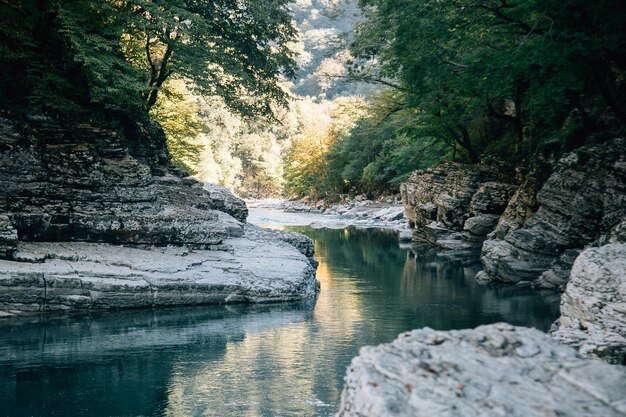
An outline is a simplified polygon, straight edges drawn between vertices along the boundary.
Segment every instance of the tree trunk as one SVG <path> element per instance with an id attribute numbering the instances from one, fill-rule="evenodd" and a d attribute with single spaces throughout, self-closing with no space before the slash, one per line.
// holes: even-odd
<path id="1" fill-rule="evenodd" d="M 168 62 L 173 52 L 172 42 L 168 42 L 167 47 L 158 70 L 158 74 L 155 80 L 151 80 L 150 86 L 151 88 L 146 102 L 146 106 L 149 111 L 152 108 L 156 102 L 158 95 L 159 90 L 168 77 L 171 73 L 167 68 Z"/>

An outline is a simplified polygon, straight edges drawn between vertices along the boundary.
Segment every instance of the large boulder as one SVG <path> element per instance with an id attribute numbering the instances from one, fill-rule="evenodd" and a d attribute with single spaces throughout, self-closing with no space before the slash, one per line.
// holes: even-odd
<path id="1" fill-rule="evenodd" d="M 560 160 L 536 197 L 536 201 L 529 195 L 532 184 L 524 184 L 516 194 L 499 222 L 494 235 L 483 244 L 482 257 L 484 272 L 480 277 L 485 280 L 510 282 L 529 281 L 540 287 L 563 287 L 567 281 L 572 263 L 579 251 L 589 244 L 603 240 L 606 236 L 614 234 L 613 242 L 623 235 L 616 228 L 626 217 L 626 155 L 623 151 L 626 145 L 625 139 L 615 139 L 605 143 L 586 146 L 567 155 Z M 531 205 L 537 204 L 539 208 L 534 212 L 531 206 L 524 206 L 524 202 Z"/>
<path id="2" fill-rule="evenodd" d="M 552 334 L 563 342 L 576 348 L 585 356 L 600 358 L 609 362 L 626 365 L 626 243 L 606 245 L 598 248 L 590 248 L 582 252 L 573 265 L 570 279 L 561 300 L 561 315 Z"/>
<path id="3" fill-rule="evenodd" d="M 581 416 L 626 417 L 626 368 L 583 358 L 572 348 L 565 346 L 538 330 L 501 324 L 496 324 L 467 330 L 449 331 L 437 331 L 427 328 L 402 334 L 392 343 L 362 348 L 347 370 L 338 417 L 410 416 L 415 417 L 454 417 L 505 416 L 510 417 Z"/>

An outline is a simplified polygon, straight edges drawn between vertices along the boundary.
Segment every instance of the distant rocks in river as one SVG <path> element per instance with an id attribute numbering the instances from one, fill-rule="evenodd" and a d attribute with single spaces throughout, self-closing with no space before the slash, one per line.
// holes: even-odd
<path id="1" fill-rule="evenodd" d="M 338 417 L 411 416 L 450 417 L 505 416 L 510 417 L 581 416 L 626 417 L 626 368 L 580 357 L 577 352 L 537 330 L 501 324 L 496 324 L 466 330 L 438 331 L 426 328 L 402 334 L 392 343 L 362 348 L 347 370 Z"/>
<path id="2" fill-rule="evenodd" d="M 413 240 L 422 243 L 436 244 L 445 248 L 456 249 L 467 245 L 478 247 L 487 234 L 492 231 L 517 187 L 512 176 L 490 166 L 446 163 L 437 167 L 412 174 L 406 183 L 401 185 L 401 193 L 410 225 L 413 229 Z"/>
<path id="3" fill-rule="evenodd" d="M 404 206 L 400 204 L 398 198 L 388 197 L 375 201 L 369 200 L 363 195 L 350 198 L 345 194 L 342 203 L 332 204 L 326 201 L 309 202 L 306 198 L 299 201 L 273 199 L 261 200 L 247 200 L 249 208 L 275 209 L 290 213 L 314 213 L 319 215 L 309 223 L 312 227 L 343 228 L 350 226 L 365 228 L 383 228 L 397 231 L 399 242 L 410 242 L 412 235 L 406 219 Z"/>
<path id="4" fill-rule="evenodd" d="M 134 121 L 121 131 L 97 128 L 87 124 L 66 126 L 45 117 L 34 117 L 19 123 L 0 117 L 0 310 L 9 314 L 30 311 L 196 304 L 209 302 L 278 301 L 309 298 L 319 286 L 315 279 L 312 241 L 304 236 L 262 230 L 245 224 L 248 211 L 245 203 L 227 190 L 184 176 L 170 163 L 162 131 L 155 125 Z"/>

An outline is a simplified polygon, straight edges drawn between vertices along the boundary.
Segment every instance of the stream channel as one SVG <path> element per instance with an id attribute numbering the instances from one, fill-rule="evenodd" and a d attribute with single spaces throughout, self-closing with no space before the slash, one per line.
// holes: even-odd
<path id="1" fill-rule="evenodd" d="M 401 247 L 394 232 L 382 229 L 322 228 L 324 216 L 312 214 L 291 214 L 269 209 L 251 209 L 250 222 L 306 234 L 314 240 L 321 291 L 316 301 L 304 304 L 208 306 L 30 318 L 21 323 L 0 324 L 0 416 L 233 416 L 332 416 L 338 408 L 345 370 L 361 346 L 389 342 L 402 332 L 426 326 L 441 330 L 465 328 L 501 321 L 547 330 L 558 314 L 558 295 L 541 293 L 525 287 L 498 285 L 482 286 L 475 282 L 474 274 L 481 269 L 478 254 L 444 252 L 426 247 Z M 315 228 L 301 225 L 317 222 Z"/>

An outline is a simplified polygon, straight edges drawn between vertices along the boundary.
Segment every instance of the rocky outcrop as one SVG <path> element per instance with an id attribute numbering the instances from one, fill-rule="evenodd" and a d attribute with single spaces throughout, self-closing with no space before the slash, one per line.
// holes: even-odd
<path id="1" fill-rule="evenodd" d="M 20 314 L 24 312 L 61 311 L 81 309 L 105 309 L 245 302 L 292 301 L 313 297 L 319 288 L 313 268 L 305 256 L 269 232 L 252 227 L 250 235 L 229 238 L 223 241 L 221 250 L 191 250 L 185 247 L 135 248 L 99 243 L 71 242 L 20 242 L 19 250 L 13 254 L 14 261 L 2 261 L 0 273 L 0 315 Z"/>
<path id="2" fill-rule="evenodd" d="M 0 215 L 0 259 L 10 258 L 17 248 L 18 238 L 17 231 L 13 227 L 10 222 L 8 217 L 4 215 Z"/>
<path id="3" fill-rule="evenodd" d="M 512 200 L 501 219 L 492 239 L 484 242 L 482 253 L 484 272 L 478 278 L 488 281 L 501 281 L 508 282 L 533 281 L 536 286 L 552 288 L 563 287 L 567 281 L 572 263 L 578 254 L 586 245 L 604 240 L 604 236 L 614 235 L 613 241 L 619 239 L 620 233 L 617 226 L 626 219 L 626 155 L 623 151 L 626 145 L 624 139 L 617 139 L 606 143 L 587 146 L 567 155 L 557 163 L 552 173 L 535 198 L 539 209 L 534 213 L 528 205 L 533 203 L 528 191 L 521 188 Z"/>
<path id="4" fill-rule="evenodd" d="M 393 343 L 362 348 L 347 371 L 338 417 L 359 416 L 449 416 L 464 417 L 487 416 L 530 417 L 561 416 L 597 416 L 610 417 L 625 416 L 626 368 L 582 358 L 571 348 L 563 345 L 538 330 L 497 324 L 474 329 L 444 332 L 426 328 L 402 334 Z"/>
<path id="5" fill-rule="evenodd" d="M 464 241 L 481 242 L 488 233 L 492 231 L 517 187 L 510 176 L 502 173 L 494 167 L 479 165 L 467 165 L 455 163 L 447 163 L 423 172 L 415 172 L 401 188 L 402 201 L 405 206 L 410 226 L 414 229 L 413 241 L 436 244 L 446 247 L 454 247 Z"/>
<path id="6" fill-rule="evenodd" d="M 227 192 L 203 192 L 203 184 L 191 179 L 172 175 L 173 170 L 155 169 L 130 155 L 119 133 L 83 126 L 73 129 L 63 129 L 47 119 L 31 121 L 25 128 L 0 118 L 0 211 L 7 217 L 21 240 L 72 241 L 96 241 L 112 243 L 145 244 L 181 244 L 203 247 L 219 244 L 224 238 L 242 234 L 241 222 L 245 220 L 247 213 L 244 203 Z"/>
<path id="7" fill-rule="evenodd" d="M 584 251 L 575 261 L 571 271 L 571 276 L 561 300 L 561 317 L 557 320 L 553 334 L 559 340 L 576 348 L 584 355 L 603 359 L 611 363 L 626 365 L 626 243 L 605 245 L 599 248 L 591 248 Z"/>
<path id="8" fill-rule="evenodd" d="M 46 118 L 35 117 L 21 123 L 0 118 L 0 259 L 0 307 L 4 311 L 39 311 L 96 308 L 116 308 L 217 302 L 280 301 L 311 297 L 317 287 L 312 267 L 313 245 L 307 237 L 264 231 L 245 224 L 247 213 L 246 204 L 226 190 L 182 176 L 169 162 L 162 135 L 158 127 L 137 125 L 127 130 L 106 130 L 87 125 L 65 126 Z"/>

